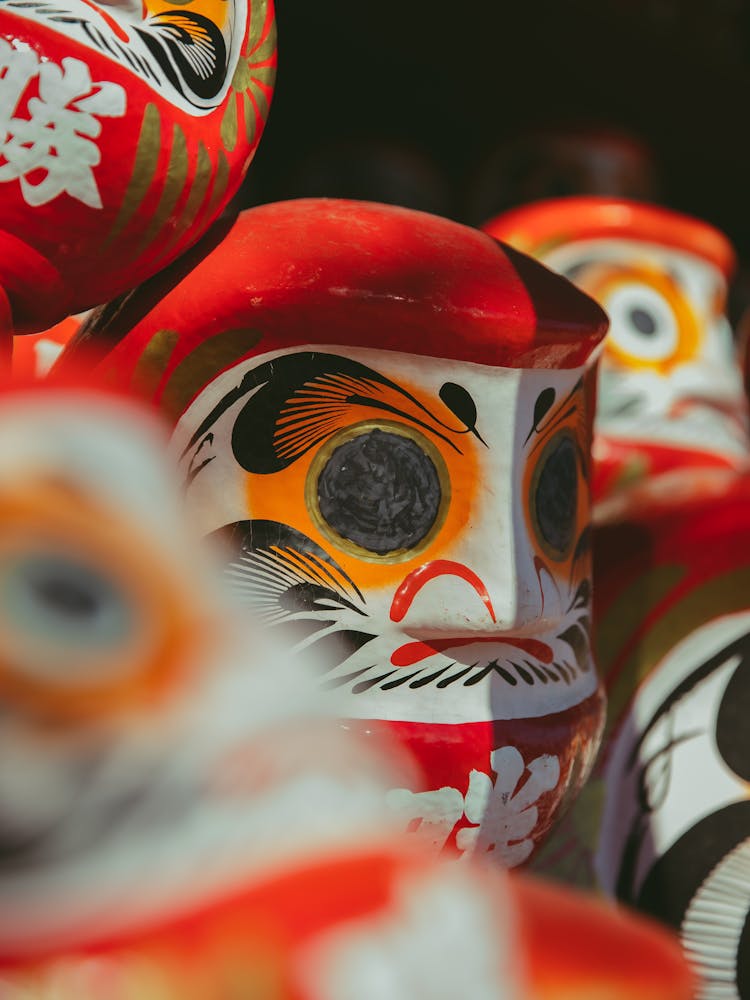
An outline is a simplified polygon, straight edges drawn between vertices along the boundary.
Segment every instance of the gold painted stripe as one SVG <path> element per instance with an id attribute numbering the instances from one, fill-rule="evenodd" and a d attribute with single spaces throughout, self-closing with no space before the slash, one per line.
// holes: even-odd
<path id="1" fill-rule="evenodd" d="M 248 142 L 251 146 L 255 138 L 256 126 L 256 119 L 255 106 L 248 93 L 243 93 L 243 108 L 245 127 Z"/>
<path id="2" fill-rule="evenodd" d="M 227 330 L 203 342 L 190 354 L 178 364 L 170 376 L 160 401 L 160 407 L 167 416 L 176 422 L 183 413 L 196 394 L 216 376 L 239 358 L 245 355 L 260 342 L 262 335 L 261 331 L 245 328 Z"/>
<path id="3" fill-rule="evenodd" d="M 251 78 L 249 66 L 245 59 L 240 59 L 231 82 L 231 87 L 238 92 L 243 92 L 251 85 Z"/>
<path id="4" fill-rule="evenodd" d="M 226 156 L 222 150 L 218 150 L 218 161 L 216 165 L 214 176 L 214 183 L 209 202 L 206 219 L 212 219 L 226 191 L 229 179 L 229 163 Z"/>
<path id="5" fill-rule="evenodd" d="M 206 148 L 202 141 L 199 141 L 195 173 L 192 186 L 183 210 L 180 214 L 180 221 L 161 256 L 166 256 L 182 238 L 192 225 L 204 203 L 205 196 L 212 176 L 212 167 L 210 157 Z"/>
<path id="6" fill-rule="evenodd" d="M 188 163 L 187 140 L 181 127 L 176 122 L 173 127 L 172 146 L 165 184 L 156 210 L 140 244 L 139 251 L 143 251 L 153 242 L 164 225 L 170 220 L 176 204 L 184 190 L 187 179 Z"/>
<path id="7" fill-rule="evenodd" d="M 253 80 L 250 90 L 260 113 L 261 117 L 264 122 L 267 120 L 269 108 L 269 103 L 265 91 L 258 85 L 256 80 Z"/>
<path id="8" fill-rule="evenodd" d="M 161 127 L 159 111 L 156 105 L 149 103 L 145 109 L 138 141 L 132 174 L 116 219 L 103 244 L 103 248 L 110 246 L 121 234 L 138 209 L 150 188 L 154 177 L 161 147 Z"/>
<path id="9" fill-rule="evenodd" d="M 252 62 L 259 62 L 269 58 L 273 55 L 277 45 L 277 28 L 275 18 L 268 24 L 268 5 L 267 0 L 256 2 L 251 1 L 252 8 L 251 19 L 251 25 L 249 35 L 249 55 Z M 264 38 L 262 33 L 267 24 L 268 28 Z M 255 47 L 258 40 L 259 44 Z"/>
<path id="10" fill-rule="evenodd" d="M 160 329 L 153 336 L 138 359 L 131 378 L 131 387 L 138 393 L 149 399 L 153 398 L 179 338 L 178 331 L 170 329 Z"/>
<path id="11" fill-rule="evenodd" d="M 237 102 L 234 91 L 229 92 L 227 106 L 221 122 L 220 131 L 221 140 L 226 150 L 231 153 L 236 147 L 238 131 Z"/>

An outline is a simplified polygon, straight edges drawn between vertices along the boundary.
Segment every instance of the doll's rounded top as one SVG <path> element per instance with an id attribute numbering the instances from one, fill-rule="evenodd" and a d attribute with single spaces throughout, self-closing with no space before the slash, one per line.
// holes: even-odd
<path id="1" fill-rule="evenodd" d="M 231 329 L 249 332 L 256 345 L 250 354 L 307 343 L 378 348 L 510 368 L 576 368 L 584 365 L 607 333 L 607 316 L 591 298 L 537 262 L 481 232 L 449 220 L 413 210 L 365 202 L 325 199 L 304 199 L 261 206 L 242 213 L 220 240 L 210 233 L 187 265 L 183 262 L 157 279 L 156 306 L 146 314 L 137 294 L 117 317 L 125 326 L 117 352 L 124 360 L 157 330 L 175 330 L 180 343 L 170 359 L 174 364 L 205 342 Z M 96 326 L 88 334 L 95 343 Z"/>
<path id="2" fill-rule="evenodd" d="M 736 261 L 733 247 L 721 232 L 706 222 L 657 205 L 604 196 L 579 196 L 539 201 L 504 212 L 483 225 L 482 229 L 495 238 L 509 243 L 521 251 L 541 258 L 561 244 L 592 239 L 628 239 L 654 243 L 697 255 L 719 268 L 728 279 L 733 273 Z"/>

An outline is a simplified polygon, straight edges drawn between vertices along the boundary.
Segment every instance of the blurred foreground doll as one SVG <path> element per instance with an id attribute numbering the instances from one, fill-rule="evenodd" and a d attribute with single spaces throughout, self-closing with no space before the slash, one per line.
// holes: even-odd
<path id="1" fill-rule="evenodd" d="M 379 784 L 387 764 L 315 709 L 309 686 L 245 613 L 241 623 L 221 592 L 213 565 L 181 518 L 179 492 L 165 473 L 164 443 L 152 418 L 129 401 L 97 390 L 49 384 L 45 388 L 11 389 L 0 396 L 0 760 L 0 997 L 4 1000 L 448 1000 L 550 1000 L 587 995 L 622 1000 L 689 1000 L 694 985 L 674 943 L 654 928 L 563 893 L 467 866 L 429 861 L 383 822 Z"/>
<path id="2" fill-rule="evenodd" d="M 14 380 L 30 381 L 36 378 L 42 379 L 55 364 L 69 340 L 77 335 L 88 314 L 88 312 L 69 316 L 52 327 L 35 334 L 30 334 L 14 339 L 11 370 Z"/>
<path id="3" fill-rule="evenodd" d="M 227 572 L 244 606 L 284 634 L 284 642 L 315 653 L 323 686 L 338 693 L 341 713 L 367 731 L 396 733 L 424 769 L 425 784 L 392 789 L 388 802 L 433 852 L 488 853 L 509 867 L 525 862 L 588 774 L 603 723 L 603 701 L 590 651 L 589 453 L 591 368 L 606 327 L 605 316 L 593 301 L 527 257 L 502 248 L 479 232 L 431 215 L 369 203 L 301 199 L 244 212 L 218 246 L 194 254 L 191 272 L 167 273 L 103 315 L 62 358 L 95 351 L 105 379 L 146 392 L 174 425 L 173 449 L 182 471 L 188 511 L 203 533 L 219 533 L 231 550 Z"/>
<path id="4" fill-rule="evenodd" d="M 271 0 L 194 0 L 188 5 L 152 0 L 146 3 L 63 0 L 55 4 L 5 0 L 0 16 L 0 350 L 8 356 L 11 333 L 33 333 L 55 325 L 69 315 L 104 301 L 144 280 L 189 247 L 218 216 L 240 185 L 260 138 L 272 92 L 275 67 L 274 15 Z"/>
<path id="5" fill-rule="evenodd" d="M 538 863 L 541 869 L 584 884 L 595 884 L 678 929 L 687 951 L 705 978 L 700 998 L 750 996 L 750 750 L 746 717 L 750 708 L 750 588 L 750 487 L 745 398 L 722 307 L 732 251 L 721 235 L 702 223 L 648 206 L 580 200 L 531 206 L 494 220 L 491 231 L 554 262 L 601 299 L 611 315 L 596 422 L 602 468 L 594 477 L 603 495 L 594 536 L 595 648 L 611 702 L 609 732 L 593 781 Z"/>

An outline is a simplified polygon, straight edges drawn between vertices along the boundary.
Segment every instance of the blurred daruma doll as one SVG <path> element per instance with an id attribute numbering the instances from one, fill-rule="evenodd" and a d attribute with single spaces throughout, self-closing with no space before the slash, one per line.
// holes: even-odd
<path id="1" fill-rule="evenodd" d="M 260 138 L 271 97 L 275 67 L 275 32 L 272 0 L 150 0 L 141 4 L 124 0 L 97 5 L 86 0 L 66 0 L 53 4 L 6 0 L 0 16 L 0 333 L 30 333 L 50 327 L 68 315 L 112 298 L 151 275 L 195 242 L 237 191 Z"/>
<path id="2" fill-rule="evenodd" d="M 728 322 L 724 312 L 728 280 L 734 267 L 734 252 L 722 234 L 705 223 L 656 206 L 602 197 L 581 197 L 535 203 L 498 216 L 483 228 L 494 236 L 538 258 L 593 296 L 608 312 L 611 324 L 600 366 L 594 451 L 594 495 L 599 500 L 648 477 L 678 469 L 733 469 L 745 466 L 748 450 L 746 401 Z"/>
<path id="3" fill-rule="evenodd" d="M 154 417 L 117 395 L 48 382 L 0 394 L 0 649 L 0 996 L 5 1000 L 271 1000 L 443 1000 L 466 995 L 475 1000 L 552 1000 L 565 996 L 605 996 L 614 1000 L 689 1000 L 694 984 L 673 940 L 645 924 L 566 894 L 475 866 L 436 863 L 394 832 L 382 808 L 382 775 L 390 764 L 323 713 L 310 679 L 286 662 L 263 629 L 221 599 L 214 565 L 182 518 L 181 501 Z"/>
<path id="4" fill-rule="evenodd" d="M 101 364 L 108 379 L 133 384 L 150 395 L 174 423 L 173 444 L 183 472 L 187 508 L 205 533 L 220 532 L 230 548 L 228 575 L 247 607 L 321 662 L 321 684 L 338 694 L 341 713 L 368 730 L 392 730 L 413 750 L 425 774 L 424 788 L 392 788 L 388 802 L 436 851 L 489 852 L 506 865 L 522 864 L 586 776 L 598 743 L 604 706 L 590 650 L 589 443 L 588 375 L 607 326 L 602 310 L 586 296 L 533 261 L 474 230 L 423 213 L 360 202 L 304 200 L 271 205 L 243 213 L 220 244 L 179 281 L 165 274 L 163 299 L 146 315 L 137 294 L 117 317 L 119 342 Z M 100 350 L 111 346 L 112 330 L 101 332 Z M 97 347 L 96 326 L 89 333 L 89 348 Z"/>

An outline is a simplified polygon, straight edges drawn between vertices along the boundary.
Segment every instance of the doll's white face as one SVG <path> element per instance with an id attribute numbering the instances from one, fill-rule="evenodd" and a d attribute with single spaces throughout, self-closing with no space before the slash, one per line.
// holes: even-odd
<path id="1" fill-rule="evenodd" d="M 686 448 L 737 457 L 746 453 L 748 446 L 746 401 L 725 310 L 726 283 L 719 269 L 696 256 L 649 243 L 632 240 L 584 240 L 559 247 L 544 256 L 544 263 L 566 276 L 600 303 L 609 315 L 611 324 L 601 362 L 596 421 L 596 433 L 618 439 Z"/>
<path id="2" fill-rule="evenodd" d="M 172 443 L 182 464 L 189 512 L 205 532 L 221 531 L 232 549 L 228 573 L 244 603 L 301 649 L 314 649 L 323 669 L 322 682 L 343 696 L 342 712 L 352 717 L 447 723 L 544 716 L 580 702 L 597 688 L 589 647 L 588 448 L 581 371 L 523 371 L 375 350 L 317 346 L 255 356 L 224 372 L 205 388 L 179 421 Z"/>
<path id="3" fill-rule="evenodd" d="M 100 394 L 38 392 L 0 397 L 0 899 L 0 951 L 25 951 L 73 942 L 182 908 L 236 883 L 247 873 L 287 855 L 350 837 L 352 829 L 378 830 L 382 798 L 377 766 L 362 757 L 343 732 L 329 727 L 315 706 L 312 690 L 251 620 L 238 622 L 222 597 L 218 570 L 185 522 L 175 471 L 165 461 L 166 439 L 140 409 Z"/>

